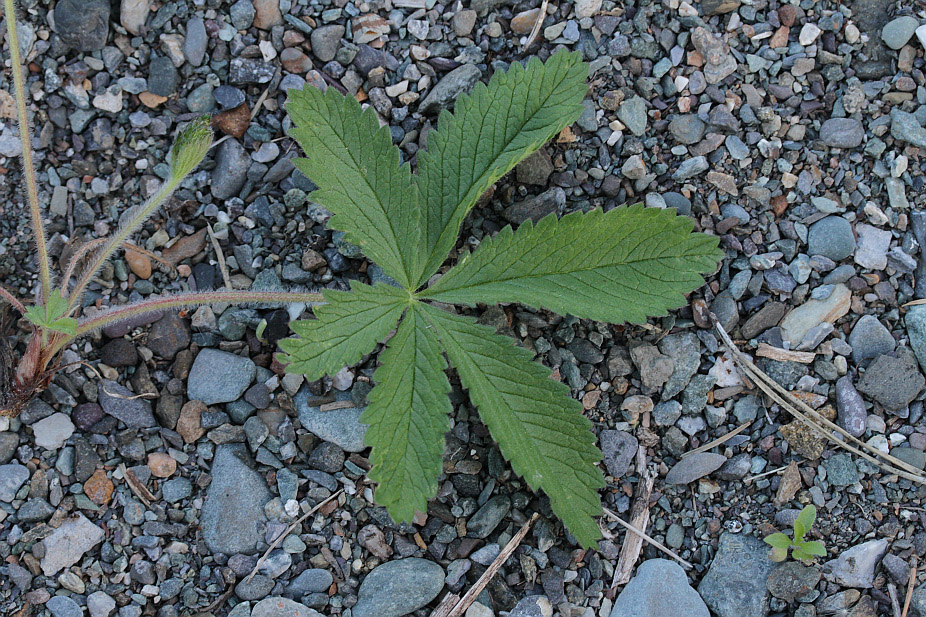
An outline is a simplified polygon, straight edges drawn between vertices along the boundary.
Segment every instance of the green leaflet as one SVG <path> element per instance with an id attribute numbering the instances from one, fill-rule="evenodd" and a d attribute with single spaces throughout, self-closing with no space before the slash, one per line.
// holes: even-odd
<path id="1" fill-rule="evenodd" d="M 290 90 L 286 108 L 297 127 L 291 131 L 308 158 L 294 160 L 295 166 L 319 187 L 312 195 L 312 200 L 333 212 L 330 227 L 346 232 L 349 241 L 361 247 L 364 253 L 404 287 L 410 287 L 409 273 L 417 271 L 418 219 L 418 200 L 408 164 L 400 165 L 399 150 L 393 145 L 389 129 L 380 127 L 375 113 L 371 108 L 364 112 L 354 98 L 343 96 L 331 87 L 324 93 L 314 87 L 307 87 L 302 90 Z"/>
<path id="2" fill-rule="evenodd" d="M 365 444 L 372 446 L 370 479 L 378 483 L 375 495 L 377 503 L 385 506 L 394 520 L 411 522 L 415 511 L 427 512 L 427 502 L 437 491 L 437 480 L 442 471 L 442 457 L 444 449 L 444 434 L 450 429 L 449 416 L 452 410 L 448 395 L 450 386 L 444 371 L 447 365 L 437 337 L 420 314 L 421 306 L 417 303 L 409 311 L 385 350 L 380 354 L 380 365 L 372 376 L 376 384 L 368 398 L 369 404 L 361 418 L 362 422 L 369 425 L 365 437 Z"/>
<path id="3" fill-rule="evenodd" d="M 658 316 L 685 303 L 683 295 L 704 284 L 700 273 L 712 271 L 722 256 L 715 237 L 691 233 L 693 222 L 686 217 L 676 216 L 673 210 L 659 210 L 638 205 L 604 212 L 573 213 L 558 220 L 555 215 L 546 216 L 534 227 L 528 221 L 515 232 L 508 226 L 492 239 L 485 240 L 472 255 L 464 259 L 420 296 L 441 302 L 465 304 L 515 302 L 579 317 L 615 323 L 644 321 L 649 316 Z"/>
<path id="4" fill-rule="evenodd" d="M 54 331 L 71 335 L 75 334 L 77 326 L 77 319 L 66 317 L 68 310 L 68 302 L 61 294 L 60 290 L 54 288 L 48 296 L 46 305 L 34 305 L 26 307 L 25 317 L 33 324 L 47 331 Z"/>
<path id="5" fill-rule="evenodd" d="M 334 374 L 346 366 L 357 363 L 364 354 L 368 353 L 394 329 L 404 309 L 408 307 L 410 296 L 405 290 L 381 283 L 371 286 L 352 281 L 351 292 L 325 291 L 324 295 L 328 304 L 314 308 L 317 319 L 291 322 L 291 329 L 301 337 L 281 340 L 279 345 L 288 355 L 281 358 L 288 371 L 303 374 L 310 380 L 318 379 L 326 374 Z"/>
<path id="6" fill-rule="evenodd" d="M 453 315 L 427 305 L 421 305 L 423 313 L 434 327 L 452 364 L 505 457 L 534 490 L 542 489 L 550 499 L 552 508 L 583 547 L 593 547 L 601 535 L 594 517 L 602 513 L 598 491 L 604 485 L 602 474 L 595 465 L 602 457 L 595 444 L 590 421 L 583 416 L 581 405 L 571 397 L 568 386 L 549 378 L 551 370 L 532 360 L 531 353 L 470 318 Z"/>
<path id="7" fill-rule="evenodd" d="M 421 197 L 420 226 L 423 231 L 419 261 L 420 270 L 409 274 L 416 287 L 424 283 L 444 261 L 456 242 L 462 221 L 481 195 L 517 164 L 578 118 L 587 89 L 586 80 L 589 71 L 580 54 L 559 51 L 543 63 L 536 57 L 531 58 L 526 68 L 515 62 L 507 72 L 496 72 L 487 86 L 478 83 L 471 95 L 460 96 L 456 101 L 454 113 L 441 112 L 437 130 L 429 132 L 427 150 L 419 154 L 417 183 Z"/>

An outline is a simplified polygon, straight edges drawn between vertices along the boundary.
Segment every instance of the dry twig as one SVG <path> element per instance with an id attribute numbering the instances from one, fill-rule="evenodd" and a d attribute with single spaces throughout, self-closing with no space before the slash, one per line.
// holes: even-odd
<path id="1" fill-rule="evenodd" d="M 721 445 L 730 439 L 743 431 L 750 426 L 752 421 L 751 420 L 742 424 L 728 433 L 718 438 L 699 447 L 684 453 L 682 458 L 698 453 L 706 451 L 716 446 Z"/>
<path id="2" fill-rule="evenodd" d="M 548 4 L 548 0 L 543 0 L 540 7 L 538 17 L 525 43 L 522 48 L 522 51 L 527 50 L 535 41 L 540 32 L 546 13 Z"/>
<path id="3" fill-rule="evenodd" d="M 909 577 L 907 589 L 901 617 L 907 617 L 908 611 L 911 603 L 913 592 L 915 587 L 917 571 L 917 558 L 914 554 L 913 559 L 913 563 Z"/>
<path id="4" fill-rule="evenodd" d="M 639 446 L 636 455 L 637 471 L 640 476 L 631 508 L 629 525 L 645 533 L 649 518 L 649 501 L 655 481 L 655 475 L 647 469 L 647 462 L 644 448 Z M 643 538 L 640 534 L 628 535 L 625 538 L 612 580 L 612 589 L 625 584 L 629 581 L 642 548 Z"/>
<path id="5" fill-rule="evenodd" d="M 431 613 L 430 617 L 461 617 L 519 545 L 528 532 L 532 524 L 540 517 L 535 512 L 529 520 L 525 522 L 517 533 L 505 546 L 493 562 L 467 593 L 461 598 L 455 594 L 447 594 L 435 610 Z"/>
<path id="6" fill-rule="evenodd" d="M 638 535 L 662 552 L 676 560 L 686 569 L 692 569 L 693 565 L 680 557 L 679 555 L 650 536 L 644 532 L 631 525 L 622 519 L 614 512 L 606 508 L 602 509 L 606 515 L 622 525 L 631 532 Z"/>
<path id="7" fill-rule="evenodd" d="M 255 575 L 274 549 L 296 528 L 307 518 L 316 512 L 326 504 L 335 499 L 345 491 L 340 489 L 319 503 L 292 523 L 287 529 L 274 540 L 257 562 L 254 568 L 245 580 L 249 582 Z"/>
<path id="8" fill-rule="evenodd" d="M 132 471 L 126 468 L 124 464 L 120 464 L 119 469 L 129 487 L 132 491 L 146 506 L 150 506 L 156 499 L 155 497 L 139 479 L 135 475 Z"/>

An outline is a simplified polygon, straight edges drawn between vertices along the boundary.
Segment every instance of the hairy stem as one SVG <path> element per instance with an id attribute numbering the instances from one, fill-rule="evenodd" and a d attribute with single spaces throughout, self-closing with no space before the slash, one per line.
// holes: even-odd
<path id="1" fill-rule="evenodd" d="M 80 320 L 73 338 L 80 336 L 114 323 L 131 318 L 172 308 L 224 303 L 233 304 L 259 303 L 281 305 L 295 303 L 305 303 L 312 306 L 326 303 L 321 293 L 299 292 L 246 291 L 216 291 L 214 292 L 192 292 L 172 295 L 109 309 L 102 313 L 93 317 Z"/>
<path id="2" fill-rule="evenodd" d="M 177 188 L 183 178 L 175 178 L 173 176 L 164 182 L 160 189 L 143 204 L 134 208 L 128 221 L 123 225 L 108 239 L 103 247 L 95 256 L 90 266 L 85 269 L 74 288 L 69 295 L 70 300 L 69 307 L 72 311 L 79 306 L 83 293 L 90 282 L 103 265 L 122 244 L 162 205 L 166 202 Z"/>
<path id="3" fill-rule="evenodd" d="M 16 28 L 15 0 L 5 0 L 5 14 L 7 29 L 7 41 L 10 51 L 20 138 L 22 147 L 22 174 L 25 180 L 30 213 L 35 242 L 41 285 L 41 302 L 46 303 L 52 284 L 45 229 L 38 194 L 30 137 L 31 133 L 26 109 L 26 94 L 18 35 Z"/>
<path id="4" fill-rule="evenodd" d="M 15 307 L 20 313 L 25 314 L 25 307 L 20 300 L 11 293 L 2 287 L 0 287 L 0 298 L 4 299 L 9 303 Z"/>

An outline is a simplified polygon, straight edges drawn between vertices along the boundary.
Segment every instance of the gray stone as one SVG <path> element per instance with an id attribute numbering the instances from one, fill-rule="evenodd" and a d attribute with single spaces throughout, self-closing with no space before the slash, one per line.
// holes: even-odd
<path id="1" fill-rule="evenodd" d="M 143 398 L 135 398 L 136 394 L 116 382 L 109 380 L 101 380 L 98 387 L 98 402 L 105 413 L 118 419 L 131 428 L 142 428 L 157 426 L 150 402 Z"/>
<path id="2" fill-rule="evenodd" d="M 768 546 L 761 540 L 753 536 L 732 534 L 725 532 L 721 536 L 718 550 L 708 571 L 697 588 L 700 595 L 710 609 L 718 617 L 742 617 L 747 615 L 761 617 L 767 614 L 769 609 L 769 595 L 766 584 L 769 575 L 776 564 L 768 558 Z"/>
<path id="3" fill-rule="evenodd" d="M 845 453 L 841 453 L 831 457 L 825 461 L 824 466 L 827 471 L 827 478 L 830 484 L 834 486 L 841 487 L 853 485 L 859 480 L 857 468 L 850 455 Z"/>
<path id="4" fill-rule="evenodd" d="M 229 14 L 233 26 L 239 30 L 246 30 L 252 25 L 256 12 L 252 0 L 238 0 L 229 8 Z"/>
<path id="5" fill-rule="evenodd" d="M 46 520 L 54 514 L 55 508 L 49 504 L 46 500 L 38 498 L 31 498 L 24 503 L 16 512 L 17 519 L 21 522 L 26 523 L 33 523 Z"/>
<path id="6" fill-rule="evenodd" d="M 638 567 L 635 575 L 617 597 L 610 615 L 614 617 L 665 617 L 669 615 L 676 615 L 688 617 L 710 617 L 709 610 L 699 595 L 690 585 L 683 569 L 673 561 L 662 559 L 651 559 L 644 562 Z"/>
<path id="7" fill-rule="evenodd" d="M 77 563 L 85 553 L 102 541 L 104 534 L 102 529 L 90 521 L 80 512 L 63 522 L 54 532 L 42 541 L 45 551 L 45 557 L 41 560 L 41 565 L 44 575 L 50 577 L 62 569 Z"/>
<path id="8" fill-rule="evenodd" d="M 55 595 L 45 605 L 54 617 L 83 617 L 83 609 L 74 600 L 69 597 L 61 595 Z"/>
<path id="9" fill-rule="evenodd" d="M 91 617 L 109 617 L 116 609 L 116 601 L 104 591 L 95 591 L 87 596 L 87 607 Z"/>
<path id="10" fill-rule="evenodd" d="M 641 136 L 645 133 L 648 119 L 645 100 L 638 96 L 634 96 L 633 98 L 626 100 L 620 104 L 617 113 L 618 119 L 636 136 Z"/>
<path id="11" fill-rule="evenodd" d="M 696 114 L 683 114 L 675 117 L 669 124 L 668 128 L 673 137 L 682 144 L 689 145 L 697 144 L 704 136 L 707 126 Z"/>
<path id="12" fill-rule="evenodd" d="M 200 400 L 207 405 L 234 401 L 241 397 L 255 379 L 256 367 L 250 359 L 226 352 L 210 348 L 199 351 L 190 371 L 187 387 L 189 400 Z"/>
<path id="13" fill-rule="evenodd" d="M 75 427 L 70 418 L 66 414 L 58 412 L 33 424 L 33 431 L 36 445 L 47 450 L 56 450 L 62 447 L 67 440 L 73 435 Z"/>
<path id="14" fill-rule="evenodd" d="M 685 389 L 692 377 L 697 372 L 700 361 L 700 343 L 696 335 L 690 331 L 676 334 L 671 334 L 662 339 L 658 345 L 662 354 L 674 359 L 675 365 L 672 375 L 663 387 L 661 399 L 665 401 L 672 399 Z"/>
<path id="15" fill-rule="evenodd" d="M 856 438 L 862 436 L 866 429 L 867 413 L 864 401 L 854 386 L 851 376 L 847 375 L 837 379 L 836 387 L 837 424 Z"/>
<path id="16" fill-rule="evenodd" d="M 734 456 L 726 461 L 717 471 L 715 475 L 718 479 L 726 481 L 733 481 L 742 479 L 750 472 L 752 463 L 749 453 L 742 453 Z"/>
<path id="17" fill-rule="evenodd" d="M 408 558 L 387 562 L 377 567 L 366 576 L 360 586 L 358 593 L 358 601 L 352 610 L 353 617 L 401 617 L 424 606 L 436 597 L 444 587 L 445 574 L 442 568 L 434 562 L 418 558 Z"/>
<path id="18" fill-rule="evenodd" d="M 30 475 L 28 468 L 17 463 L 0 465 L 0 501 L 11 503 L 15 498 L 16 494 L 21 486 L 29 479 Z"/>
<path id="19" fill-rule="evenodd" d="M 547 597 L 538 595 L 524 597 L 518 602 L 508 615 L 508 617 L 552 617 L 553 613 L 553 608 L 551 603 Z"/>
<path id="20" fill-rule="evenodd" d="M 275 581 L 271 578 L 262 574 L 255 574 L 252 578 L 245 577 L 240 580 L 235 587 L 235 594 L 239 599 L 248 601 L 259 600 L 267 597 L 272 591 L 275 585 Z"/>
<path id="21" fill-rule="evenodd" d="M 876 567 L 888 549 L 888 541 L 883 539 L 869 541 L 852 547 L 844 551 L 835 559 L 828 561 L 823 566 L 823 572 L 827 579 L 845 587 L 862 588 L 872 588 L 874 581 L 874 573 Z"/>
<path id="22" fill-rule="evenodd" d="M 920 24 L 919 20 L 911 16 L 902 16 L 894 19 L 887 23 L 883 28 L 881 34 L 881 38 L 888 47 L 895 50 L 899 50 L 910 40 Z"/>
<path id="23" fill-rule="evenodd" d="M 256 551 L 258 542 L 262 536 L 261 529 L 265 521 L 264 504 L 272 498 L 263 477 L 254 469 L 254 465 L 243 444 L 224 444 L 217 447 L 211 471 L 212 478 L 202 510 L 201 523 L 205 542 L 210 551 L 228 554 L 242 553 L 250 554 Z"/>
<path id="24" fill-rule="evenodd" d="M 865 131 L 860 121 L 852 118 L 830 118 L 823 123 L 820 130 L 820 139 L 828 146 L 838 148 L 849 149 L 857 147 L 861 144 L 864 138 Z"/>
<path id="25" fill-rule="evenodd" d="M 327 592 L 333 581 L 332 575 L 326 570 L 314 568 L 309 568 L 290 581 L 285 590 L 286 595 L 296 598 L 300 598 L 306 594 Z"/>
<path id="26" fill-rule="evenodd" d="M 701 452 L 687 456 L 673 466 L 666 476 L 665 479 L 666 484 L 687 484 L 708 475 L 721 467 L 727 460 L 724 455 L 705 452 Z"/>
<path id="27" fill-rule="evenodd" d="M 709 164 L 705 156 L 698 156 L 693 158 L 684 160 L 677 168 L 672 177 L 677 181 L 683 181 L 694 177 L 708 170 Z"/>
<path id="28" fill-rule="evenodd" d="M 15 454 L 17 448 L 19 444 L 19 436 L 17 433 L 9 431 L 0 432 L 0 466 L 10 462 Z"/>
<path id="29" fill-rule="evenodd" d="M 908 464 L 921 470 L 926 468 L 926 452 L 910 447 L 898 447 L 891 450 L 891 455 L 907 463 Z"/>
<path id="30" fill-rule="evenodd" d="M 889 354 L 894 350 L 896 343 L 889 330 L 873 315 L 864 315 L 857 322 L 848 338 L 848 342 L 853 350 L 853 359 L 856 363 L 883 354 Z"/>
<path id="31" fill-rule="evenodd" d="M 360 423 L 360 418 L 364 410 L 364 407 L 352 407 L 322 412 L 319 406 L 310 405 L 311 393 L 305 385 L 294 398 L 294 403 L 303 427 L 321 439 L 335 444 L 343 450 L 349 452 L 360 452 L 366 448 L 363 440 L 368 425 Z M 338 392 L 337 401 L 351 401 L 350 392 Z"/>
<path id="32" fill-rule="evenodd" d="M 814 590 L 821 577 L 821 572 L 819 568 L 812 566 L 806 566 L 793 560 L 779 565 L 770 573 L 767 582 L 767 588 L 772 595 L 789 603 L 800 597 L 805 596 Z"/>
<path id="33" fill-rule="evenodd" d="M 467 536 L 478 539 L 483 539 L 489 536 L 501 522 L 508 513 L 511 506 L 510 497 L 503 495 L 496 495 L 489 499 L 467 522 Z"/>
<path id="34" fill-rule="evenodd" d="M 163 499 L 169 503 L 175 504 L 189 497 L 192 493 L 192 484 L 190 480 L 184 477 L 176 477 L 164 482 L 161 486 Z"/>
<path id="35" fill-rule="evenodd" d="M 147 340 L 147 347 L 157 355 L 168 360 L 172 360 L 178 352 L 189 347 L 191 337 L 189 323 L 174 311 L 169 311 L 151 326 Z"/>
<path id="36" fill-rule="evenodd" d="M 887 255 L 892 237 L 891 231 L 882 230 L 870 225 L 859 223 L 855 228 L 858 239 L 857 247 L 854 258 L 855 263 L 865 268 L 876 270 L 883 270 L 887 265 Z"/>
<path id="37" fill-rule="evenodd" d="M 891 111 L 891 136 L 898 140 L 917 146 L 921 148 L 926 148 L 926 131 L 917 119 L 915 115 L 896 108 Z"/>
<path id="38" fill-rule="evenodd" d="M 108 36 L 111 5 L 109 0 L 63 0 L 55 5 L 55 29 L 58 35 L 64 43 L 78 51 L 92 51 L 101 50 L 106 44 Z"/>
<path id="39" fill-rule="evenodd" d="M 203 19 L 195 15 L 188 21 L 186 31 L 183 48 L 183 52 L 186 59 L 191 65 L 199 67 L 203 63 L 207 49 L 208 37 Z"/>
<path id="40" fill-rule="evenodd" d="M 148 69 L 148 88 L 150 92 L 159 96 L 168 97 L 172 95 L 177 91 L 180 81 L 180 77 L 178 72 L 172 61 L 167 56 L 160 56 L 151 60 Z"/>
<path id="41" fill-rule="evenodd" d="M 251 162 L 250 157 L 240 143 L 235 138 L 229 138 L 220 145 L 215 160 L 216 165 L 211 174 L 211 192 L 216 199 L 225 200 L 238 195 L 247 180 L 247 175 Z"/>
<path id="42" fill-rule="evenodd" d="M 624 431 L 612 430 L 603 430 L 600 435 L 600 444 L 604 457 L 604 462 L 609 474 L 615 478 L 620 478 L 625 474 L 636 454 L 638 447 L 638 440 L 632 435 Z"/>
<path id="43" fill-rule="evenodd" d="M 451 108 L 458 96 L 471 90 L 480 79 L 482 75 L 481 71 L 475 64 L 463 64 L 450 72 L 438 81 L 419 106 L 419 113 L 428 114 Z"/>
<path id="44" fill-rule="evenodd" d="M 321 617 L 319 613 L 299 603 L 289 599 L 281 597 L 269 597 L 258 602 L 252 610 L 251 617 Z"/>
<path id="45" fill-rule="evenodd" d="M 330 62 L 334 59 L 340 44 L 341 39 L 344 35 L 346 28 L 342 25 L 326 25 L 315 29 L 311 35 L 312 53 L 322 62 Z"/>
<path id="46" fill-rule="evenodd" d="M 911 347 L 915 354 L 921 368 L 926 372 L 926 305 L 917 305 L 910 308 L 905 317 L 906 329 Z"/>
<path id="47" fill-rule="evenodd" d="M 926 384 L 926 380 L 918 369 L 916 360 L 908 350 L 906 354 L 899 351 L 897 357 L 882 355 L 877 356 L 864 374 L 857 387 L 859 391 L 870 396 L 880 403 L 888 410 L 901 410 L 916 398 Z"/>
<path id="48" fill-rule="evenodd" d="M 926 582 L 916 588 L 912 596 L 910 607 L 912 610 L 912 615 L 915 617 L 926 617 Z"/>
<path id="49" fill-rule="evenodd" d="M 821 255 L 838 262 L 852 255 L 856 247 L 856 243 L 851 224 L 844 218 L 837 216 L 828 216 L 811 225 L 808 234 L 808 254 L 813 255 Z"/>

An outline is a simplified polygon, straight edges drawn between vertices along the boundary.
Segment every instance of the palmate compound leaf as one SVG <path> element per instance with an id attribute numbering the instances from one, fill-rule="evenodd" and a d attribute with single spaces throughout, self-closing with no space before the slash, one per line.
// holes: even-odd
<path id="1" fill-rule="evenodd" d="M 515 232 L 508 226 L 492 239 L 485 240 L 473 254 L 464 259 L 419 296 L 442 302 L 466 304 L 516 302 L 578 317 L 614 323 L 641 323 L 649 316 L 659 316 L 685 303 L 683 295 L 703 285 L 702 273 L 712 271 L 723 254 L 717 247 L 717 237 L 691 233 L 693 225 L 689 217 L 677 216 L 673 210 L 661 210 L 637 205 L 605 212 L 573 213 L 558 220 L 554 214 L 544 218 L 534 227 L 528 221 Z"/>
<path id="2" fill-rule="evenodd" d="M 449 416 L 452 410 L 449 398 L 450 385 L 444 372 L 447 365 L 437 336 L 420 314 L 420 305 L 416 303 L 407 313 L 396 333 L 380 356 L 380 364 L 373 376 L 375 386 L 368 397 L 369 403 L 360 421 L 369 425 L 365 435 L 365 443 L 372 447 L 370 478 L 378 484 L 375 494 L 376 502 L 386 507 L 393 520 L 410 522 L 416 510 L 426 513 L 428 500 L 437 493 L 437 480 L 441 473 L 444 448 L 444 434 L 450 429 Z"/>
<path id="3" fill-rule="evenodd" d="M 408 306 L 410 297 L 407 291 L 382 283 L 371 286 L 352 281 L 350 292 L 324 291 L 325 300 L 329 303 L 313 309 L 317 319 L 296 321 L 290 324 L 291 328 L 301 338 L 290 338 L 279 341 L 280 346 L 288 355 L 282 357 L 280 361 L 287 365 L 287 371 L 304 375 L 310 380 L 316 380 L 327 374 L 334 374 L 346 366 L 356 364 L 364 354 L 368 353 L 394 329 L 403 312 Z"/>
<path id="4" fill-rule="evenodd" d="M 598 490 L 604 486 L 603 476 L 596 466 L 602 456 L 595 443 L 590 421 L 583 416 L 581 405 L 571 397 L 567 386 L 550 378 L 550 370 L 533 360 L 530 351 L 514 345 L 512 340 L 496 334 L 492 328 L 480 325 L 470 318 L 451 314 L 423 303 L 420 310 L 438 335 L 450 361 L 504 456 L 534 490 L 541 489 L 548 495 L 553 510 L 577 540 L 586 547 L 593 547 L 601 535 L 595 519 L 602 512 Z"/>
<path id="5" fill-rule="evenodd" d="M 329 227 L 346 232 L 347 240 L 359 246 L 367 256 L 404 287 L 410 288 L 409 273 L 418 271 L 418 197 L 408 164 L 400 164 L 399 150 L 393 145 L 389 129 L 380 127 L 373 109 L 362 110 L 357 101 L 330 88 L 325 93 L 311 85 L 299 90 L 290 90 L 286 107 L 295 125 L 292 134 L 306 154 L 306 158 L 294 160 L 295 166 L 318 186 L 311 199 L 333 213 Z"/>
<path id="6" fill-rule="evenodd" d="M 429 133 L 427 150 L 419 154 L 417 184 L 421 196 L 420 225 L 423 231 L 415 287 L 424 283 L 442 264 L 457 240 L 462 221 L 481 195 L 517 164 L 578 118 L 587 89 L 588 65 L 581 61 L 581 54 L 561 51 L 554 54 L 544 63 L 534 56 L 525 66 L 516 63 L 507 71 L 496 71 L 488 85 L 478 84 L 470 95 L 460 95 L 455 104 L 454 113 L 441 112 L 437 128 Z"/>

